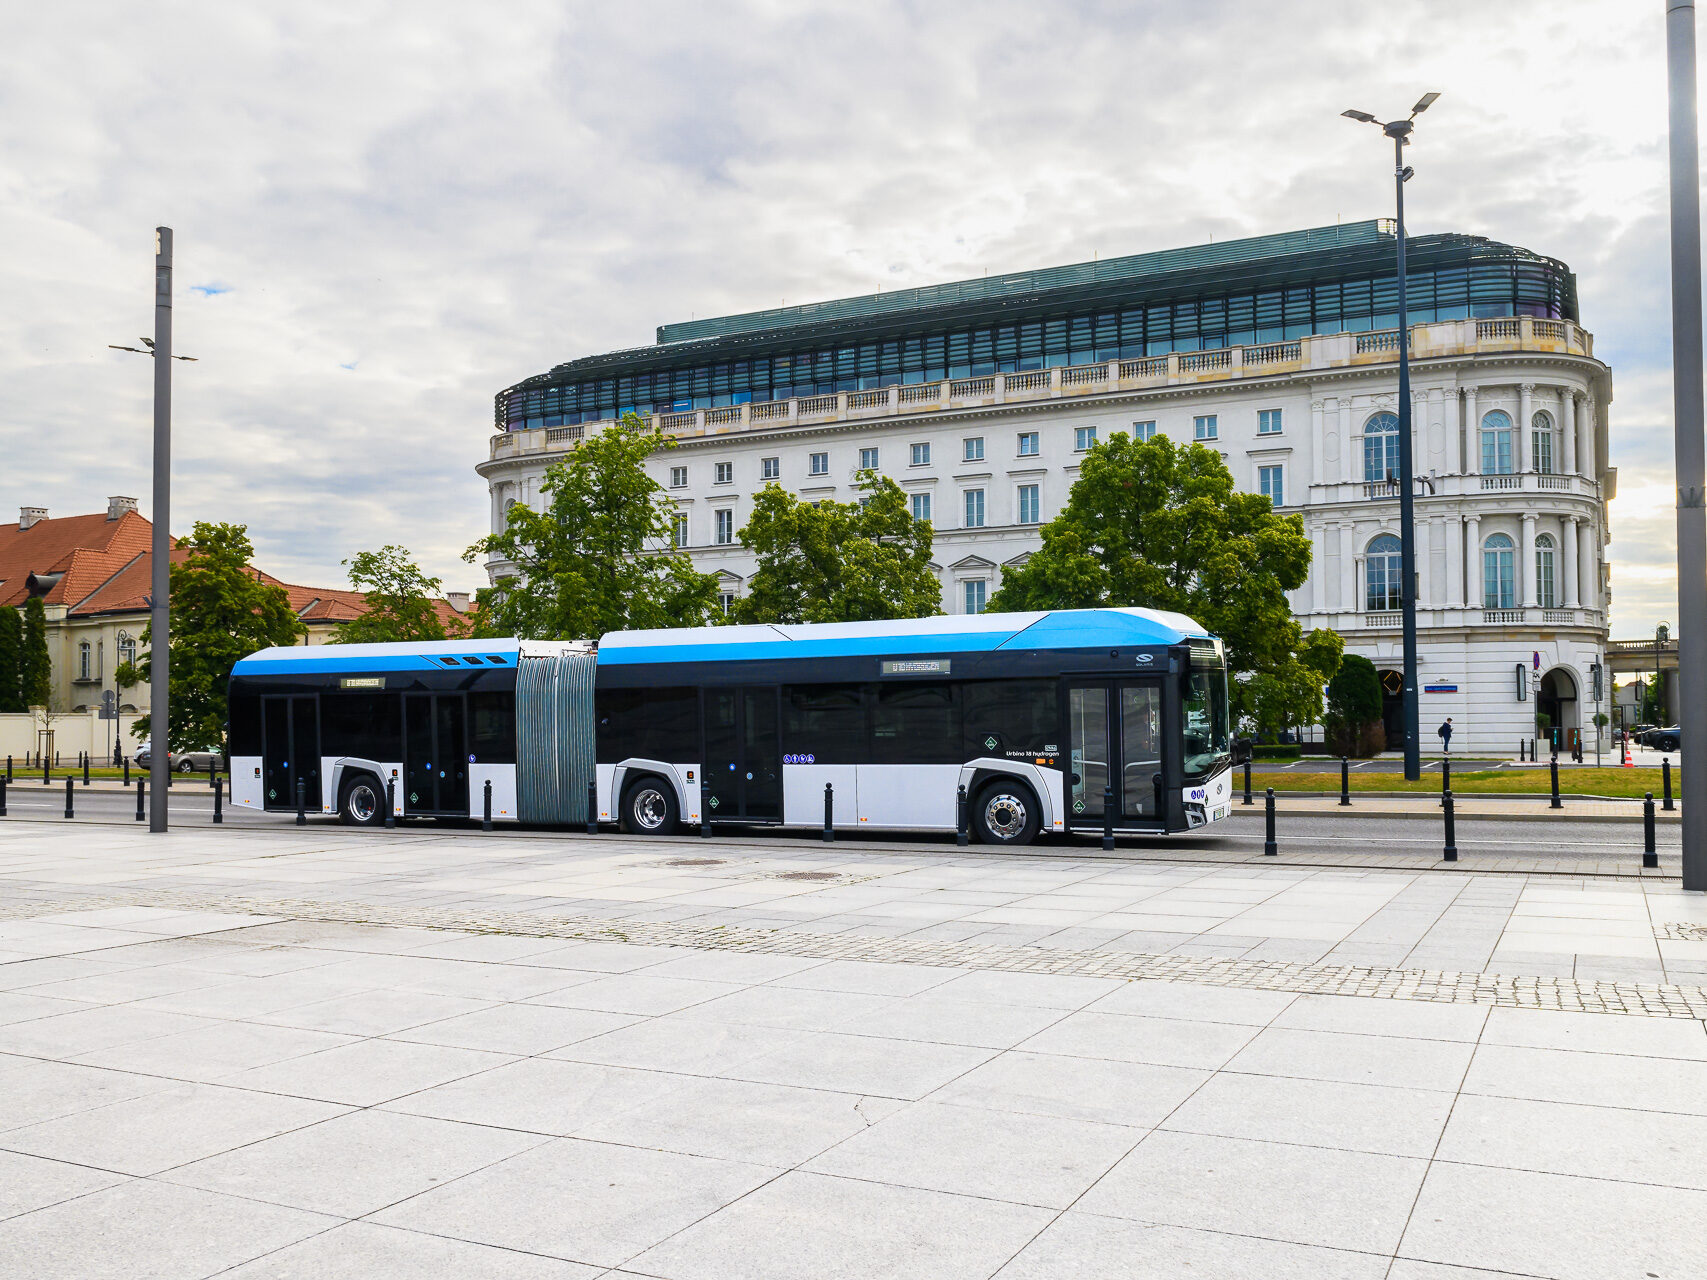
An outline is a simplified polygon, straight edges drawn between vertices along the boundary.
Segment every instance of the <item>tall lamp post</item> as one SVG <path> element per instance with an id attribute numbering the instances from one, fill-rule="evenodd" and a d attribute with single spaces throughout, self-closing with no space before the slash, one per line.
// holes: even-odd
<path id="1" fill-rule="evenodd" d="M 143 338 L 144 349 L 107 344 L 112 348 L 150 355 L 154 359 L 151 628 L 150 649 L 150 833 L 165 833 L 168 824 L 169 740 L 169 630 L 171 383 L 171 360 L 194 361 L 194 357 L 172 355 L 172 308 L 173 232 L 169 227 L 156 228 L 155 299 L 155 338 Z"/>
<path id="2" fill-rule="evenodd" d="M 1414 128 L 1415 118 L 1441 96 L 1431 91 L 1419 99 L 1408 118 L 1384 123 L 1365 111 L 1347 110 L 1341 114 L 1356 121 L 1378 125 L 1393 141 L 1397 224 L 1396 228 L 1398 331 L 1398 389 L 1402 639 L 1403 663 L 1404 776 L 1409 780 L 1420 780 L 1420 746 L 1416 620 L 1416 558 L 1414 505 L 1414 470 L 1409 363 L 1410 327 L 1408 323 L 1404 210 L 1404 184 L 1414 173 L 1403 161 L 1403 150 Z"/>

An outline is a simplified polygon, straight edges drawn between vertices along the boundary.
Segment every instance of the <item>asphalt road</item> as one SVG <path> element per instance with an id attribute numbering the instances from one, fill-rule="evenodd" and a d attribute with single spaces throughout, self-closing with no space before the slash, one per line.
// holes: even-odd
<path id="1" fill-rule="evenodd" d="M 1459 818 L 1456 831 L 1457 844 L 1466 855 L 1475 852 L 1567 859 L 1641 855 L 1642 829 L 1639 814 L 1627 822 Z M 1442 824 L 1431 817 L 1377 817 L 1282 813 L 1278 819 L 1277 836 L 1282 846 L 1304 842 L 1314 851 L 1342 850 L 1349 854 L 1371 851 L 1438 851 L 1443 841 Z M 1259 849 L 1263 841 L 1262 810 L 1235 805 L 1231 818 L 1210 832 L 1133 840 L 1130 847 L 1160 851 L 1217 849 L 1241 852 Z M 134 821 L 135 792 L 75 787 L 74 821 L 142 827 Z M 64 786 L 18 783 L 6 788 L 10 815 L 21 818 L 63 820 Z M 174 786 L 169 800 L 173 825 L 211 825 L 212 795 L 205 782 Z M 226 806 L 223 813 L 226 824 L 278 828 L 293 824 L 293 814 L 261 813 Z M 1680 851 L 1680 827 L 1662 823 L 1657 830 L 1657 847 L 1661 855 Z M 896 843 L 895 834 L 837 832 L 838 840 L 866 843 Z M 951 835 L 898 837 L 910 845 L 953 847 Z M 741 838 L 762 839 L 783 835 L 761 828 L 737 829 Z M 444 824 L 443 830 L 467 829 L 477 834 L 478 822 Z M 339 827 L 334 820 L 311 814 L 309 823 L 328 828 Z M 1088 850 L 1096 847 L 1095 836 L 1076 837 Z M 411 821 L 407 826 L 417 830 L 434 829 Z"/>

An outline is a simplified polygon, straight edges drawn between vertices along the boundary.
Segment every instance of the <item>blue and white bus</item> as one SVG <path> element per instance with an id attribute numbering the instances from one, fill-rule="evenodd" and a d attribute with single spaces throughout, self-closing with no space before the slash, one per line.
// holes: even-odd
<path id="1" fill-rule="evenodd" d="M 842 829 L 955 831 L 964 787 L 969 830 L 985 843 L 1018 846 L 1046 832 L 1102 831 L 1109 800 L 1116 831 L 1160 833 L 1198 828 L 1228 815 L 1232 788 L 1227 679 L 1221 642 L 1185 616 L 1133 607 L 839 624 L 731 626 L 611 633 L 595 643 L 500 640 L 278 648 L 239 661 L 229 686 L 232 802 L 253 809 L 294 810 L 300 784 L 305 807 L 361 826 L 383 821 L 388 793 L 395 816 L 480 817 L 490 783 L 493 820 L 582 825 L 592 791 L 596 820 L 639 834 L 667 834 L 698 823 L 820 827 L 829 786 L 834 824 Z"/>

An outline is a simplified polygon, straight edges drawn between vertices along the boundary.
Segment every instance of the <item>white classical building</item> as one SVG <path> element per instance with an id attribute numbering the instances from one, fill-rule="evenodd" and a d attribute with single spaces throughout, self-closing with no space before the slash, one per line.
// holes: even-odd
<path id="1" fill-rule="evenodd" d="M 536 503 L 546 466 L 625 409 L 656 413 L 678 444 L 650 465 L 678 508 L 678 543 L 735 598 L 755 563 L 736 538 L 758 489 L 773 481 L 806 498 L 851 499 L 863 467 L 894 477 L 932 528 L 946 612 L 975 612 L 1039 543 L 1038 525 L 1061 511 L 1088 447 L 1121 431 L 1217 448 L 1239 484 L 1302 516 L 1314 553 L 1309 579 L 1291 598 L 1303 626 L 1333 628 L 1385 673 L 1390 730 L 1397 730 L 1400 655 L 1397 396 L 1392 224 L 1374 221 L 663 327 L 656 346 L 575 360 L 499 394 L 497 432 L 479 471 L 489 482 L 494 529 L 511 502 Z M 1574 277 L 1562 263 L 1476 236 L 1413 237 L 1410 286 L 1422 717 L 1425 737 L 1450 715 L 1456 748 L 1512 753 L 1538 721 L 1592 736 L 1591 668 L 1604 655 L 1609 600 L 1607 503 L 1617 477 L 1606 461 L 1610 376 L 1578 322 Z M 495 581 L 512 567 L 489 563 Z"/>

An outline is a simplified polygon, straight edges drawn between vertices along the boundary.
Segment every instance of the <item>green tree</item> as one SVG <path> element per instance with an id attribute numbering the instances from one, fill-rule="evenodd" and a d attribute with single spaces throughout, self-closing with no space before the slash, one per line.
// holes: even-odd
<path id="1" fill-rule="evenodd" d="M 410 559 L 406 548 L 388 544 L 377 551 L 362 551 L 344 562 L 352 585 L 365 592 L 367 611 L 360 617 L 339 627 L 329 644 L 444 640 L 463 633 L 457 621 L 448 632 L 434 603 L 442 591 L 442 579 L 427 577 Z"/>
<path id="2" fill-rule="evenodd" d="M 25 604 L 22 621 L 22 653 L 19 666 L 19 695 L 26 707 L 47 706 L 52 686 L 51 661 L 48 646 L 45 606 L 41 597 L 32 595 Z"/>
<path id="3" fill-rule="evenodd" d="M 1383 698 L 1380 677 L 1373 663 L 1362 655 L 1346 654 L 1327 687 L 1327 715 L 1325 723 L 1337 752 L 1345 755 L 1370 756 L 1379 752 L 1384 744 L 1382 725 Z"/>
<path id="4" fill-rule="evenodd" d="M 862 471 L 856 484 L 866 497 L 854 502 L 804 502 L 772 483 L 757 494 L 751 518 L 738 535 L 759 560 L 746 596 L 735 602 L 735 617 L 742 622 L 831 622 L 907 618 L 941 614 L 941 587 L 930 567 L 932 536 L 930 523 L 913 519 L 904 493 L 893 480 Z"/>
<path id="5" fill-rule="evenodd" d="M 224 744 L 229 676 L 236 661 L 260 649 L 295 644 L 307 630 L 292 611 L 283 588 L 261 582 L 249 564 L 253 551 L 245 526 L 197 522 L 190 536 L 178 544 L 187 556 L 170 566 L 171 639 L 170 644 L 172 713 L 167 740 L 168 751 L 180 751 Z M 152 626 L 141 634 L 148 651 L 134 666 L 135 679 L 145 683 L 151 676 Z M 151 736 L 150 716 L 138 718 L 131 732 L 138 737 Z"/>
<path id="6" fill-rule="evenodd" d="M 19 613 L 14 607 L 0 608 L 0 712 L 22 712 L 26 709 L 20 696 L 21 663 L 23 650 L 22 623 Z"/>
<path id="7" fill-rule="evenodd" d="M 1304 584 L 1311 554 L 1299 515 L 1278 516 L 1266 495 L 1239 492 L 1218 453 L 1194 443 L 1179 447 L 1162 435 L 1140 443 L 1124 432 L 1090 449 L 1062 513 L 1041 529 L 1043 546 L 1025 565 L 1007 572 L 988 608 L 1005 611 L 1130 605 L 1184 612 L 1224 640 L 1229 668 L 1240 681 L 1234 697 L 1246 717 L 1271 726 L 1310 722 L 1319 711 L 1321 685 L 1338 667 L 1339 638 L 1318 630 L 1307 641 L 1292 613 L 1285 593 Z"/>
<path id="8" fill-rule="evenodd" d="M 476 634 L 561 639 L 592 638 L 615 630 L 699 625 L 710 621 L 717 606 L 716 578 L 696 571 L 686 555 L 669 551 L 675 508 L 643 465 L 654 452 L 674 447 L 674 441 L 631 413 L 596 433 L 547 470 L 541 488 L 547 507 L 537 512 L 520 502 L 510 508 L 505 529 L 473 544 L 463 558 L 497 554 L 516 566 L 519 576 L 479 591 Z"/>

